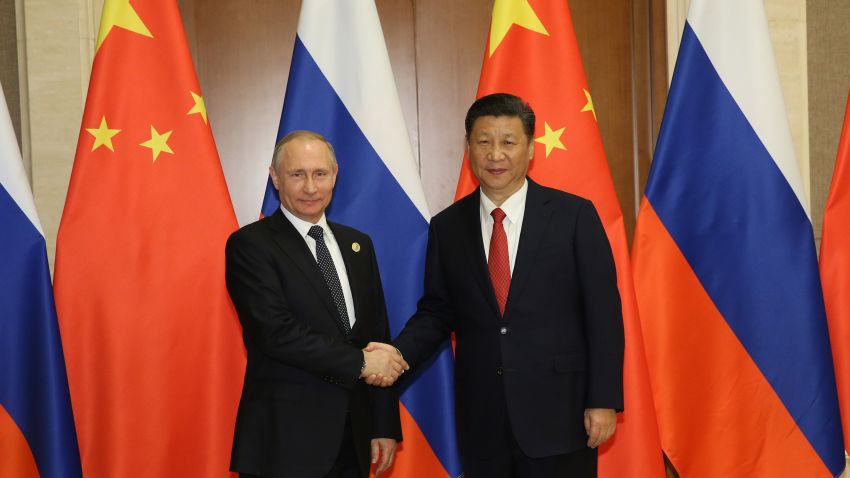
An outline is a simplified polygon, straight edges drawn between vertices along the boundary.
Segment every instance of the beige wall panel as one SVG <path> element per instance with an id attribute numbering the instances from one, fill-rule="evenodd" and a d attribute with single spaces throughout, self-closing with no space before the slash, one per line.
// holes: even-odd
<path id="1" fill-rule="evenodd" d="M 846 25 L 850 17 L 850 0 L 809 0 L 807 5 L 808 55 L 808 109 L 810 152 L 812 209 L 817 242 L 820 242 L 823 212 L 831 180 L 850 82 L 850 28 Z"/>
<path id="2" fill-rule="evenodd" d="M 668 53 L 667 57 L 668 65 L 668 84 L 672 77 L 677 56 L 679 45 L 681 41 L 684 25 L 687 18 L 688 11 L 690 4 L 690 0 L 667 0 L 666 25 L 668 45 Z"/>
<path id="3" fill-rule="evenodd" d="M 26 54 L 29 139 L 28 149 L 30 156 L 35 200 L 46 238 L 49 257 L 52 266 L 57 231 L 66 194 L 77 142 L 93 52 L 93 27 L 94 8 L 91 0 L 24 0 L 25 56 Z"/>
<path id="4" fill-rule="evenodd" d="M 18 61 L 17 20 L 15 0 L 0 0 L 0 80 L 11 119 L 20 148 L 21 142 L 21 108 L 18 70 Z"/>
<path id="5" fill-rule="evenodd" d="M 809 153 L 808 113 L 808 90 L 806 9 L 805 0 L 766 0 L 765 7 L 779 76 L 796 156 L 800 169 L 804 188 L 809 198 L 809 205 L 811 208 Z"/>

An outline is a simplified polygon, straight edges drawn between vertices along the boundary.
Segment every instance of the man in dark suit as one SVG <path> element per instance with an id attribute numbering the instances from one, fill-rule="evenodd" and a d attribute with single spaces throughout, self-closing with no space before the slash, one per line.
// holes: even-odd
<path id="1" fill-rule="evenodd" d="M 397 443 L 401 438 L 397 393 L 392 389 L 370 387 L 358 378 L 381 375 L 386 386 L 396 379 L 406 365 L 396 351 L 361 351 L 370 340 L 389 340 L 385 303 L 375 253 L 370 238 L 357 230 L 326 221 L 324 211 L 330 202 L 338 168 L 332 146 L 319 134 L 299 130 L 287 136 L 276 146 L 270 174 L 282 202 L 281 210 L 232 234 L 226 245 L 226 284 L 243 328 L 248 363 L 236 422 L 230 469 L 244 476 L 296 478 L 365 478 L 373 462 L 378 475 L 391 465 Z"/>
<path id="2" fill-rule="evenodd" d="M 467 478 L 534 477 L 596 477 L 597 447 L 613 435 L 616 424 L 616 410 L 623 408 L 622 374 L 624 339 L 620 302 L 611 248 L 592 202 L 576 196 L 538 185 L 526 177 L 534 152 L 535 113 L 520 98 L 503 93 L 482 97 L 471 106 L 466 119 L 467 152 L 472 169 L 481 187 L 435 216 L 430 224 L 425 277 L 425 292 L 414 315 L 394 343 L 412 367 L 422 364 L 453 331 L 456 335 L 455 387 L 457 431 L 462 460 Z M 374 344 L 367 349 L 392 348 Z"/>

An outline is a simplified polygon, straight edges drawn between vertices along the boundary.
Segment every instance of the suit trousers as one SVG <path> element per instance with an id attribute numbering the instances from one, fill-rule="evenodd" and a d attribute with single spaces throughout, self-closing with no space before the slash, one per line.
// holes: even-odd
<path id="1" fill-rule="evenodd" d="M 512 431 L 503 392 L 499 390 L 492 398 L 498 402 L 504 427 L 504 432 L 493 435 L 494 440 L 489 457 L 472 456 L 462 452 L 461 456 L 465 478 L 597 478 L 598 449 L 583 448 L 569 453 L 539 458 L 533 458 L 526 455 L 519 446 Z"/>
<path id="2" fill-rule="evenodd" d="M 332 469 L 322 478 L 362 478 L 355 449 L 351 427 L 350 417 L 346 422 L 341 445 Z M 264 476 L 240 473 L 239 478 L 278 478 L 277 476 L 273 477 L 264 477 Z M 279 477 L 286 478 L 285 470 Z"/>
<path id="3" fill-rule="evenodd" d="M 586 447 L 574 452 L 542 458 L 531 458 L 524 454 L 513 438 L 513 433 L 508 433 L 511 443 L 504 448 L 502 452 L 490 458 L 483 458 L 462 456 L 465 478 L 597 478 L 597 450 Z"/>

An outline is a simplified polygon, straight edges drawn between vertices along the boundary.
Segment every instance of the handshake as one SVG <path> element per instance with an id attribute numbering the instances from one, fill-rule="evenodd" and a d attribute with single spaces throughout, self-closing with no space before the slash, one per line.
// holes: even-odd
<path id="1" fill-rule="evenodd" d="M 371 342 L 363 349 L 364 361 L 364 365 L 360 376 L 367 384 L 382 387 L 388 387 L 394 384 L 397 379 L 409 368 L 409 366 L 399 351 L 391 345 L 377 342 Z"/>

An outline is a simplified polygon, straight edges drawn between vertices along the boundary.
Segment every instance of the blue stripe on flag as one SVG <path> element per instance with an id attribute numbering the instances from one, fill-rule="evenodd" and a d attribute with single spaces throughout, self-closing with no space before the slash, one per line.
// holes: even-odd
<path id="1" fill-rule="evenodd" d="M 811 224 L 799 200 L 718 75 L 691 27 L 686 23 L 660 138 L 645 194 L 719 310 L 828 468 L 836 475 L 845 467 L 833 371 Z"/>
<path id="2" fill-rule="evenodd" d="M 0 185 L 0 224 L 4 225 L 0 238 L 0 347 L 0 401 L 18 427 L 29 444 L 41 477 L 81 477 L 81 466 L 71 407 L 64 359 L 53 298 L 44 238 L 21 210 L 4 188 Z"/>
<path id="3" fill-rule="evenodd" d="M 423 288 L 425 248 L 427 244 L 428 224 L 376 152 L 298 37 L 296 37 L 291 68 L 277 140 L 296 130 L 310 130 L 322 134 L 334 145 L 340 170 L 328 216 L 330 220 L 355 227 L 370 235 L 375 245 L 389 314 L 391 331 L 394 337 L 402 328 L 407 319 L 414 313 Z M 429 442 L 435 454 L 451 476 L 459 476 L 461 471 L 454 432 L 453 364 L 448 341 L 428 367 L 423 369 L 402 394 L 401 399 Z M 269 181 L 262 211 L 267 217 L 280 207 L 276 192 Z"/>

